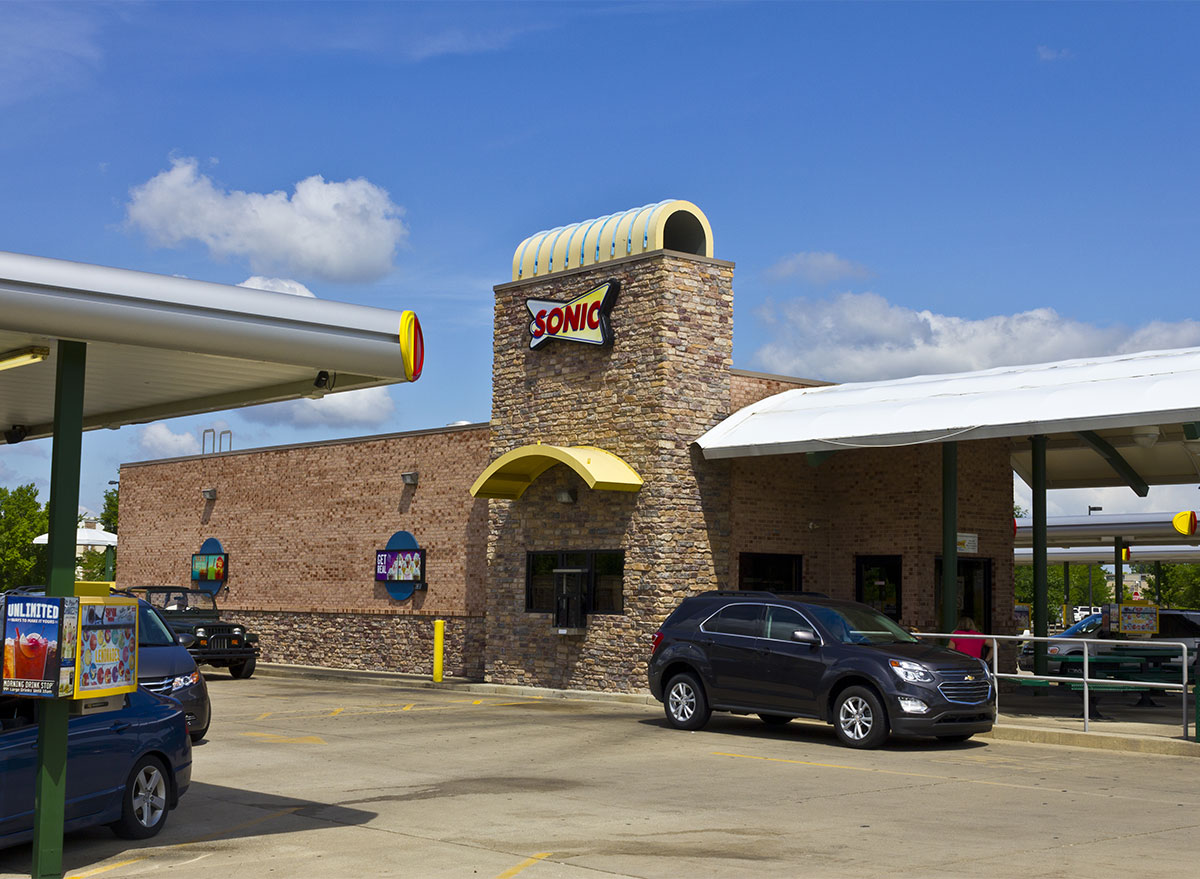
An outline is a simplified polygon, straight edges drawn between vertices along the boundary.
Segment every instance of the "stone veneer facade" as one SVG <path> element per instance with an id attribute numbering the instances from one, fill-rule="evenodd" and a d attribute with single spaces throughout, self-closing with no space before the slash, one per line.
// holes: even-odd
<path id="1" fill-rule="evenodd" d="M 488 430 L 483 424 L 460 427 L 123 465 L 120 484 L 120 543 L 117 586 L 189 585 L 190 557 L 207 537 L 217 537 L 230 556 L 228 584 L 219 601 L 221 608 L 259 633 L 263 661 L 428 673 L 432 665 L 433 619 L 446 619 L 445 673 L 479 679 L 483 671 L 483 628 L 487 502 L 470 498 L 469 486 L 488 461 Z M 428 588 L 403 601 L 394 601 L 373 577 L 374 554 L 397 529 L 411 531 L 427 551 Z M 418 471 L 418 485 L 405 485 L 399 477 L 403 471 Z M 199 491 L 216 487 L 217 499 L 205 502 Z"/>

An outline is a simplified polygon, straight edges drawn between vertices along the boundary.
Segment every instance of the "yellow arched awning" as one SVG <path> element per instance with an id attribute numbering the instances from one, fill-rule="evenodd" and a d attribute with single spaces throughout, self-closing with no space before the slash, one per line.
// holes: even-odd
<path id="1" fill-rule="evenodd" d="M 594 490 L 637 492 L 643 484 L 642 478 L 622 459 L 600 448 L 589 446 L 566 447 L 542 444 L 519 447 L 505 454 L 492 463 L 476 480 L 470 491 L 473 497 L 516 500 L 543 473 L 555 464 L 566 464 Z"/>

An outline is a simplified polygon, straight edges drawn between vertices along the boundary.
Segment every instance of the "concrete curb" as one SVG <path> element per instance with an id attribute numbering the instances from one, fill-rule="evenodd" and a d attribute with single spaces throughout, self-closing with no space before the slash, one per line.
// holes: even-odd
<path id="1" fill-rule="evenodd" d="M 1018 724 L 1003 723 L 977 738 L 1003 741 L 1058 745 L 1131 753 L 1193 757 L 1200 758 L 1200 743 L 1179 738 L 1061 730 Z"/>
<path id="2" fill-rule="evenodd" d="M 256 674 L 269 676 L 381 683 L 395 683 L 417 688 L 450 690 L 471 693 L 550 699 L 563 699 L 645 705 L 658 705 L 657 701 L 648 693 L 611 693 L 592 691 L 540 688 L 529 686 L 493 684 L 452 677 L 436 684 L 427 676 L 401 673 L 259 662 Z M 990 740 L 1066 746 L 1141 754 L 1200 757 L 1200 743 L 1174 738 L 1091 732 L 1087 733 L 1004 722 L 978 738 Z"/>

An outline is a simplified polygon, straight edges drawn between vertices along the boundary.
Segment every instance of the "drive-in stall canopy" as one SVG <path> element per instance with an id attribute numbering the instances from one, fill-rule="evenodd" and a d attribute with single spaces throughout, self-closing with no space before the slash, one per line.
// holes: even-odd
<path id="1" fill-rule="evenodd" d="M 0 252 L 0 428 L 7 443 L 52 435 L 47 597 L 68 597 L 74 593 L 76 533 L 82 431 L 263 403 L 417 380 L 423 368 L 423 338 L 416 314 L 45 258 Z M 47 699 L 40 711 L 33 876 L 61 876 L 68 707 L 66 699 Z"/>

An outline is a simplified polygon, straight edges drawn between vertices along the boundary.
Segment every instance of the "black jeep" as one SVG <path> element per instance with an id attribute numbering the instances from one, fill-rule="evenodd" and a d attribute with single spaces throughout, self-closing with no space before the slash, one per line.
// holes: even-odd
<path id="1" fill-rule="evenodd" d="M 205 591 L 174 587 L 146 586 L 128 590 L 145 600 L 160 611 L 175 632 L 192 636 L 195 640 L 188 648 L 196 663 L 228 668 L 233 678 L 249 678 L 254 672 L 258 651 L 258 635 L 246 631 L 244 626 L 222 619 L 213 595 Z"/>

